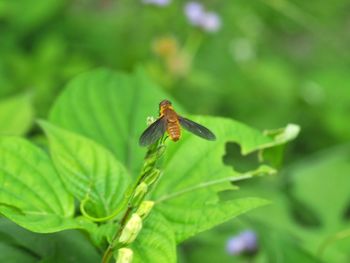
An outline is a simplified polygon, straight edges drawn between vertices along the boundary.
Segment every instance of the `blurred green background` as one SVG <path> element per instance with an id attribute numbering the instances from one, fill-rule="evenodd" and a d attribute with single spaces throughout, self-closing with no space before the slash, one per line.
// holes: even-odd
<path id="1" fill-rule="evenodd" d="M 141 64 L 156 83 L 179 101 L 189 113 L 217 115 L 233 118 L 259 129 L 274 129 L 294 122 L 302 127 L 301 135 L 284 150 L 285 156 L 278 176 L 245 182 L 237 195 L 252 194 L 272 200 L 272 205 L 257 210 L 186 242 L 179 248 L 179 263 L 238 262 L 350 262 L 350 161 L 350 123 L 349 119 L 350 111 L 350 2 L 346 0 L 320 1 L 283 0 L 229 1 L 210 0 L 200 1 L 206 9 L 218 13 L 222 26 L 215 32 L 206 32 L 190 24 L 184 13 L 184 5 L 190 1 L 173 1 L 164 6 L 146 4 L 139 0 L 130 1 L 124 0 L 0 0 L 0 133 L 33 136 L 39 132 L 33 123 L 34 118 L 47 116 L 50 107 L 66 82 L 79 73 L 98 67 L 106 67 L 130 72 Z M 258 250 L 253 254 L 232 255 L 225 250 L 228 239 L 247 229 L 254 230 L 258 239 Z M 229 144 L 224 160 L 230 165 L 239 165 L 240 161 L 254 166 L 255 158 L 242 157 L 234 145 Z"/>

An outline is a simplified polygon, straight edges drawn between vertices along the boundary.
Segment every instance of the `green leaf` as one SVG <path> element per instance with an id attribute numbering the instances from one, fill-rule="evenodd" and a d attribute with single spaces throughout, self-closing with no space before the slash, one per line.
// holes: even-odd
<path id="1" fill-rule="evenodd" d="M 26 94 L 18 96 L 14 97 L 4 100 L 0 101 L 0 135 L 22 135 L 26 133 L 30 128 L 33 122 L 34 116 L 34 110 L 32 104 L 32 96 Z"/>
<path id="2" fill-rule="evenodd" d="M 198 262 L 202 263 L 223 262 L 236 262 L 242 263 L 247 261 L 247 256 L 234 256 L 225 249 L 225 246 L 230 239 L 246 231 L 252 231 L 256 234 L 257 238 L 258 251 L 252 255 L 248 253 L 248 259 L 250 255 L 253 261 L 262 263 L 271 262 L 296 262 L 315 263 L 320 262 L 317 258 L 312 256 L 309 252 L 302 248 L 301 244 L 296 238 L 291 236 L 284 232 L 279 232 L 272 226 L 260 223 L 256 221 L 252 222 L 248 219 L 249 214 L 238 220 L 232 220 L 214 229 L 215 230 L 202 233 L 184 243 L 179 249 L 182 257 L 187 259 L 182 262 Z M 259 209 L 262 213 L 266 209 Z M 205 251 L 205 257 L 204 255 L 203 251 Z"/>
<path id="3" fill-rule="evenodd" d="M 321 247 L 332 235 L 350 228 L 349 219 L 349 215 L 345 213 L 349 210 L 349 197 L 350 189 L 348 173 L 350 166 L 349 160 L 350 148 L 348 144 L 344 146 L 332 148 L 310 156 L 289 166 L 285 171 L 284 175 L 288 176 L 288 187 L 275 191 L 282 185 L 281 181 L 276 180 L 267 182 L 261 181 L 255 185 L 247 185 L 242 191 L 246 195 L 258 194 L 259 196 L 270 199 L 272 204 L 263 210 L 256 210 L 248 215 L 253 227 L 258 222 L 262 224 L 260 228 L 266 232 L 261 234 L 269 233 L 272 235 L 290 236 L 297 239 L 298 246 L 309 253 L 317 257 L 321 256 L 318 252 Z M 327 244 L 323 252 L 322 259 L 326 262 L 346 262 L 349 255 L 350 238 L 345 239 L 333 240 L 333 242 Z M 265 241 L 271 243 L 271 255 L 274 255 L 276 250 L 280 249 L 279 240 L 274 243 L 269 240 Z"/>
<path id="4" fill-rule="evenodd" d="M 51 156 L 56 167 L 61 177 L 67 188 L 80 202 L 85 201 L 90 215 L 94 217 L 105 217 L 111 215 L 120 205 L 123 200 L 125 192 L 130 180 L 130 176 L 122 164 L 118 162 L 110 152 L 98 144 L 91 140 L 82 136 L 67 131 L 46 122 L 41 122 L 41 125 L 44 129 L 49 139 Z"/>
<path id="5" fill-rule="evenodd" d="M 158 116 L 158 105 L 161 100 L 165 98 L 171 99 L 148 80 L 140 71 L 131 75 L 119 73 L 104 69 L 101 69 L 82 74 L 71 81 L 57 101 L 51 111 L 50 118 L 51 122 L 67 129 L 83 135 L 96 141 L 111 151 L 127 168 L 134 177 L 139 172 L 146 149 L 139 147 L 138 142 L 139 136 L 146 127 L 146 120 L 148 116 Z M 175 101 L 175 107 L 179 108 Z"/>
<path id="6" fill-rule="evenodd" d="M 63 262 L 67 263 L 82 262 L 88 262 L 92 263 L 99 262 L 101 257 L 98 253 L 97 249 L 91 244 L 87 236 L 82 232 L 75 230 L 64 231 L 52 234 L 39 234 L 28 231 L 3 218 L 0 221 L 0 244 L 2 244 L 16 249 L 15 251 L 1 250 L 0 256 L 1 262 L 43 262 L 58 263 Z M 17 255 L 25 254 L 27 256 L 23 260 L 11 261 L 4 261 L 2 257 L 4 254 L 8 254 L 16 259 Z M 33 257 L 35 261 L 29 261 Z"/>
<path id="7" fill-rule="evenodd" d="M 219 201 L 217 193 L 223 190 L 233 188 L 230 181 L 245 176 L 235 171 L 230 167 L 223 164 L 222 157 L 225 153 L 225 146 L 227 142 L 235 142 L 240 144 L 243 155 L 284 144 L 295 137 L 298 132 L 298 127 L 291 125 L 292 129 L 281 129 L 265 135 L 261 132 L 235 121 L 223 118 L 205 117 L 193 117 L 192 119 L 212 129 L 217 136 L 217 142 L 208 142 L 184 131 L 181 140 L 176 143 L 169 141 L 164 160 L 164 175 L 160 183 L 155 190 L 153 198 L 159 201 L 158 209 L 164 213 L 174 226 L 177 241 L 181 241 L 198 232 L 209 228 L 260 205 L 266 204 L 265 200 L 251 199 L 225 202 Z M 93 139 L 108 148 L 136 175 L 141 164 L 144 152 L 138 145 L 138 138 L 143 130 L 146 117 L 155 112 L 159 101 L 166 97 L 144 78 L 141 74 L 127 75 L 104 70 L 98 70 L 81 75 L 72 81 L 55 104 L 51 112 L 50 120 L 59 125 Z M 255 171 L 250 171 L 248 178 L 256 174 L 273 173 L 273 168 L 262 166 Z M 209 222 L 201 221 L 201 213 L 214 215 Z M 179 224 L 171 219 L 191 218 L 191 222 L 185 221 Z M 168 199 L 169 195 L 177 194 L 187 192 L 178 196 L 178 200 Z M 174 107 L 180 115 L 185 113 L 175 103 Z M 195 226 L 196 231 L 191 231 L 191 226 Z M 236 209 L 232 209 L 235 205 L 240 206 Z M 191 208 L 185 207 L 191 203 Z M 175 208 L 172 212 L 170 207 Z"/>
<path id="8" fill-rule="evenodd" d="M 350 161 L 349 163 L 350 148 L 348 144 L 343 146 L 329 149 L 299 162 L 288 171 L 292 176 L 293 187 L 291 187 L 291 194 L 307 206 L 313 209 L 315 215 L 320 222 L 320 226 L 317 230 L 309 231 L 298 231 L 298 233 L 303 233 L 303 238 L 307 239 L 306 244 L 310 251 L 317 251 L 323 243 L 331 236 L 339 232 L 350 228 L 349 220 L 349 216 L 345 214 L 349 208 L 350 189 L 349 180 Z M 328 262 L 334 260 L 337 262 L 346 262 L 349 256 L 349 252 L 350 238 L 342 240 L 337 240 L 328 244 L 323 253 L 323 258 Z M 300 213 L 307 212 L 301 210 Z"/>
<path id="9" fill-rule="evenodd" d="M 285 128 L 272 130 L 265 130 L 263 134 L 272 138 L 273 140 L 272 144 L 272 148 L 266 148 L 270 145 L 266 145 L 263 149 L 259 151 L 259 158 L 265 162 L 267 162 L 274 167 L 279 168 L 282 164 L 285 146 L 286 143 L 290 141 L 295 139 L 298 135 L 300 131 L 300 126 L 293 124 L 288 124 Z"/>
<path id="10" fill-rule="evenodd" d="M 182 138 L 178 143 L 170 142 L 164 159 L 164 176 L 154 192 L 154 198 L 160 202 L 159 209 L 172 224 L 176 234 L 176 241 L 180 242 L 197 233 L 210 228 L 240 214 L 267 203 L 264 199 L 246 199 L 232 200 L 225 202 L 219 201 L 217 193 L 226 189 L 232 189 L 231 181 L 249 178 L 255 175 L 275 173 L 274 169 L 267 166 L 261 166 L 256 170 L 242 175 L 230 167 L 223 164 L 222 159 L 224 155 L 226 142 L 235 142 L 241 145 L 242 154 L 246 155 L 254 151 L 278 145 L 282 142 L 238 122 L 224 118 L 206 117 L 193 117 L 192 119 L 210 128 L 216 135 L 218 139 L 214 142 L 209 142 L 185 132 Z"/>
<path id="11" fill-rule="evenodd" d="M 26 263 L 34 263 L 38 262 L 38 259 L 33 255 L 24 250 L 19 247 L 13 246 L 12 245 L 0 242 L 0 252 L 1 250 L 0 257 L 0 262 L 15 263 L 21 262 Z"/>
<path id="12" fill-rule="evenodd" d="M 298 125 L 294 124 L 289 124 L 284 128 L 283 128 L 272 130 L 268 130 L 264 131 L 264 135 L 267 135 L 273 139 L 273 143 L 272 141 L 270 144 L 271 147 L 278 145 L 283 144 L 287 142 L 295 139 L 298 135 L 300 131 L 300 127 Z M 265 147 L 268 146 L 270 146 L 269 145 L 265 145 Z"/>
<path id="13" fill-rule="evenodd" d="M 174 229 L 176 237 L 176 242 L 180 243 L 188 238 L 206 230 L 208 230 L 215 226 L 223 223 L 237 216 L 255 208 L 269 204 L 269 202 L 263 199 L 257 198 L 241 198 L 225 201 L 219 201 L 215 203 L 208 204 L 196 202 L 196 196 L 201 195 L 203 191 L 194 193 L 170 201 L 163 205 L 159 205 L 159 210 L 170 223 L 171 221 L 171 227 Z M 188 202 L 191 198 L 192 202 Z"/>
<path id="14" fill-rule="evenodd" d="M 152 212 L 146 220 L 144 225 L 140 234 L 135 241 L 132 246 L 134 253 L 134 258 L 133 263 L 141 263 L 145 262 L 160 263 L 168 262 L 167 263 L 176 263 L 176 246 L 174 234 L 170 224 L 168 222 L 161 214 L 156 211 L 152 211 Z"/>
<path id="15" fill-rule="evenodd" d="M 73 198 L 68 194 L 56 172 L 49 158 L 44 152 L 23 139 L 15 137 L 4 137 L 0 139 L 0 212 L 7 217 L 21 226 L 35 232 L 48 233 L 76 227 L 76 224 L 72 218 L 74 211 L 74 205 Z"/>

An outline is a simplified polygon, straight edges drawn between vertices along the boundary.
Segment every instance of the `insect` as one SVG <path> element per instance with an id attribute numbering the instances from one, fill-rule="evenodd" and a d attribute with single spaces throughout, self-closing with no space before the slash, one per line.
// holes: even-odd
<path id="1" fill-rule="evenodd" d="M 172 103 L 168 100 L 162 100 L 159 105 L 159 118 L 146 129 L 142 134 L 139 140 L 139 144 L 142 146 L 147 146 L 152 144 L 162 137 L 166 131 L 171 140 L 175 142 L 179 140 L 181 136 L 181 127 L 194 134 L 205 139 L 212 141 L 216 139 L 216 137 L 210 130 L 203 126 L 177 114 L 173 108 Z"/>

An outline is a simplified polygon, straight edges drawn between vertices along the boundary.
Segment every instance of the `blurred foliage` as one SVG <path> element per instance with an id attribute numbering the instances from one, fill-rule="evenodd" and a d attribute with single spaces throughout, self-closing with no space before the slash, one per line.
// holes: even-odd
<path id="1" fill-rule="evenodd" d="M 347 205 L 346 173 L 349 169 L 348 144 L 342 151 L 331 147 L 346 143 L 350 137 L 350 101 L 349 76 L 350 56 L 348 45 L 350 38 L 350 5 L 348 0 L 320 1 L 285 0 L 231 1 L 207 0 L 201 2 L 222 17 L 222 30 L 212 34 L 202 32 L 189 25 L 182 11 L 185 1 L 174 1 L 167 7 L 144 5 L 141 1 L 113 0 L 46 0 L 26 1 L 1 0 L 0 8 L 0 133 L 25 134 L 33 120 L 33 112 L 39 117 L 47 116 L 48 110 L 64 84 L 72 77 L 91 68 L 106 66 L 111 68 L 130 71 L 140 64 L 145 65 L 152 78 L 186 108 L 188 112 L 226 116 L 237 119 L 261 129 L 281 127 L 290 122 L 298 123 L 302 128 L 302 134 L 293 145 L 287 149 L 285 162 L 290 165 L 280 177 L 248 186 L 260 192 L 266 190 L 265 197 L 275 200 L 276 205 L 271 207 L 271 217 L 263 219 L 254 214 L 239 226 L 235 225 L 202 235 L 184 247 L 185 251 L 191 262 L 204 262 L 211 252 L 218 258 L 232 227 L 232 236 L 239 227 L 252 227 L 259 232 L 261 248 L 256 257 L 275 262 L 288 262 L 279 260 L 284 255 L 286 259 L 316 256 L 317 247 L 328 236 L 347 227 L 349 209 Z M 324 257 L 330 262 L 349 262 L 348 256 L 342 249 L 349 241 L 345 240 L 333 244 L 325 250 Z M 226 163 L 233 163 L 239 161 L 239 152 L 227 146 Z M 26 98 L 29 93 L 31 102 L 25 101 L 13 110 L 7 105 L 16 98 Z M 321 156 L 308 157 L 320 150 L 326 151 Z M 234 261 L 225 254 L 222 262 Z M 38 135 L 35 125 L 29 135 Z M 15 111 L 13 121 L 7 111 Z M 260 224 L 249 223 L 259 219 Z M 269 214 L 262 208 L 261 213 Z"/>
<path id="2" fill-rule="evenodd" d="M 0 135 L 22 135 L 26 134 L 31 127 L 33 120 L 34 115 L 34 111 L 32 103 L 32 97 L 28 94 L 23 94 L 25 95 L 20 95 L 13 97 L 0 101 Z M 13 113 L 16 112 L 16 114 Z"/>
<path id="3" fill-rule="evenodd" d="M 1 251 L 0 258 L 2 262 L 16 263 L 21 262 L 27 263 L 34 262 L 45 262 L 49 263 L 62 262 L 70 263 L 79 262 L 83 262 L 94 263 L 99 261 L 100 257 L 96 248 L 92 245 L 87 237 L 82 233 L 76 230 L 71 230 L 52 234 L 42 235 L 31 232 L 22 228 L 7 220 L 8 219 L 0 218 L 0 247 Z"/>
<path id="4" fill-rule="evenodd" d="M 336 233 L 350 228 L 349 219 L 350 195 L 350 187 L 348 183 L 348 173 L 350 169 L 349 154 L 349 145 L 333 148 L 300 161 L 285 169 L 283 175 L 289 175 L 288 179 L 281 177 L 271 177 L 269 181 L 264 178 L 258 181 L 241 184 L 241 191 L 234 193 L 234 197 L 245 196 L 253 193 L 271 199 L 273 204 L 268 207 L 255 210 L 248 215 L 240 218 L 240 222 L 226 224 L 215 232 L 205 233 L 184 245 L 184 251 L 189 250 L 188 246 L 199 243 L 199 247 L 189 254 L 183 262 L 199 262 L 198 256 L 201 250 L 206 251 L 206 257 L 200 262 L 213 262 L 214 258 L 222 257 L 222 262 L 227 262 L 230 257 L 225 250 L 225 243 L 228 238 L 241 230 L 247 229 L 253 229 L 257 232 L 261 247 L 257 255 L 252 256 L 256 262 L 324 262 L 346 262 L 350 260 L 348 249 L 350 245 L 350 239 L 336 239 L 326 245 L 324 251 L 320 251 L 321 245 L 330 237 Z M 236 261 L 231 258 L 231 262 L 246 262 L 247 258 L 241 257 Z"/>

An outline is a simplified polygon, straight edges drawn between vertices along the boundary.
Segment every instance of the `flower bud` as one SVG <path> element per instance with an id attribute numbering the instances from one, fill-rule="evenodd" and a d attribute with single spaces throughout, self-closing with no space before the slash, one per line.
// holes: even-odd
<path id="1" fill-rule="evenodd" d="M 152 209 L 154 205 L 154 202 L 152 201 L 143 201 L 137 210 L 136 213 L 137 214 L 143 219 L 145 219 L 148 215 Z"/>
<path id="2" fill-rule="evenodd" d="M 118 241 L 123 244 L 129 244 L 133 242 L 136 238 L 138 234 L 142 228 L 142 220 L 140 216 L 138 214 L 134 213 L 126 224 L 124 228 Z"/>
<path id="3" fill-rule="evenodd" d="M 140 204 L 146 194 L 148 190 L 148 186 L 147 183 L 143 182 L 142 182 L 136 187 L 135 192 L 131 204 L 136 207 Z"/>
<path id="4" fill-rule="evenodd" d="M 159 178 L 160 174 L 160 170 L 156 169 L 155 169 L 151 172 L 145 177 L 144 182 L 149 186 L 150 186 Z"/>
<path id="5" fill-rule="evenodd" d="M 118 256 L 116 262 L 117 263 L 131 263 L 133 259 L 133 251 L 129 248 L 120 248 L 118 251 Z"/>

